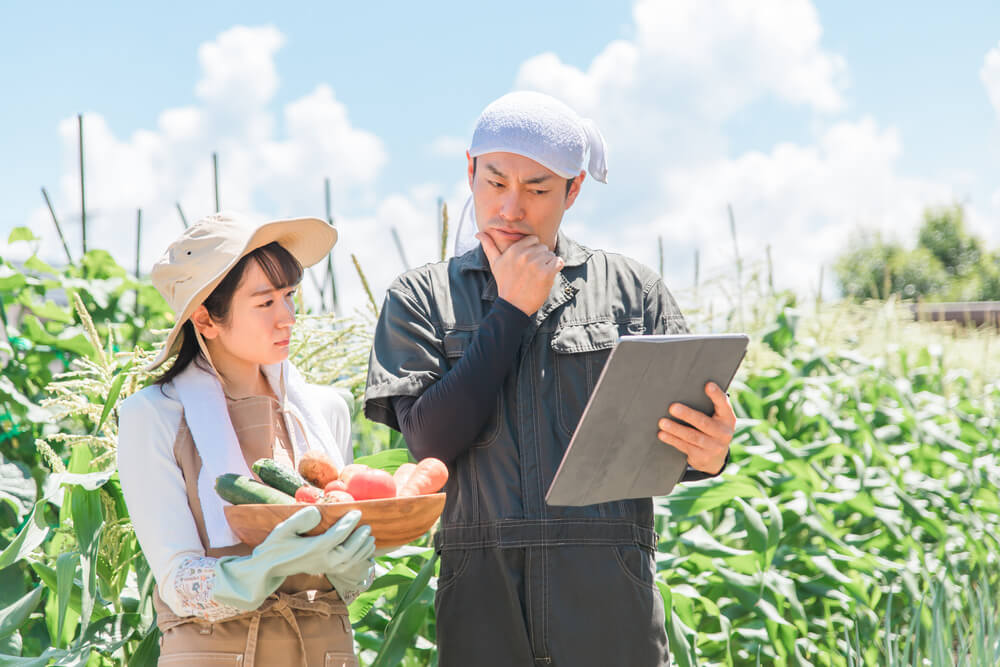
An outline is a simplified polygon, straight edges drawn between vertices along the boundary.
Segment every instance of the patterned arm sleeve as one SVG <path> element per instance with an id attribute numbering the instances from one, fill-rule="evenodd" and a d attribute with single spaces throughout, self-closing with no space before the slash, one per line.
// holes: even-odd
<path id="1" fill-rule="evenodd" d="M 177 615 L 195 616 L 213 622 L 244 613 L 242 610 L 215 602 L 213 595 L 214 590 L 216 558 L 200 556 L 187 558 L 181 562 L 174 577 L 175 592 L 183 613 Z"/>

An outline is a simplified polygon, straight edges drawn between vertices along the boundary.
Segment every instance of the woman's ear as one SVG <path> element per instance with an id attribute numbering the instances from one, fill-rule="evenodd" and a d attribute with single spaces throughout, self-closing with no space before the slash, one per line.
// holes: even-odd
<path id="1" fill-rule="evenodd" d="M 207 340 L 213 339 L 219 335 L 219 327 L 212 319 L 205 306 L 201 303 L 190 317 L 191 322 L 200 335 Z"/>

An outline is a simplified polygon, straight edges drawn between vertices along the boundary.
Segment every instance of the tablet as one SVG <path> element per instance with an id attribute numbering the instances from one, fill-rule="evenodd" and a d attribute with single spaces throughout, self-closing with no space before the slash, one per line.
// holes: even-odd
<path id="1" fill-rule="evenodd" d="M 687 455 L 658 439 L 658 419 L 668 415 L 668 407 L 677 401 L 709 415 L 714 413 L 713 404 L 703 390 L 707 382 L 713 381 L 726 391 L 744 356 L 750 339 L 744 334 L 622 336 L 610 355 L 591 395 L 546 495 L 548 505 L 580 506 L 625 499 L 667 495 L 682 477 L 687 467 Z"/>

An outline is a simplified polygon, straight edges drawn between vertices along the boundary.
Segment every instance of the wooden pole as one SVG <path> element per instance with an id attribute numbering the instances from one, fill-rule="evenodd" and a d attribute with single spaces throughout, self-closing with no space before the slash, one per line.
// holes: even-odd
<path id="1" fill-rule="evenodd" d="M 141 242 L 142 226 L 142 213 L 141 209 L 137 209 L 136 230 L 136 250 L 135 273 L 137 281 L 140 277 Z"/>
<path id="2" fill-rule="evenodd" d="M 727 203 L 727 207 L 734 250 L 734 254 L 736 259 L 738 299 L 739 321 L 740 330 L 745 329 L 743 317 L 743 293 L 742 270 L 742 259 L 739 252 L 735 224 L 735 218 L 731 204 Z"/>
<path id="3" fill-rule="evenodd" d="M 87 251 L 87 234 L 86 215 L 85 192 L 84 152 L 83 125 L 82 114 L 78 114 L 79 159 L 80 173 L 81 216 L 82 242 L 82 249 L 85 255 Z"/>
<path id="4" fill-rule="evenodd" d="M 664 263 L 663 240 L 662 235 L 658 235 L 659 266 L 659 273 L 662 279 L 664 270 Z"/>
<path id="5" fill-rule="evenodd" d="M 697 300 L 698 288 L 699 290 L 700 270 L 700 263 L 699 250 L 696 248 L 694 252 L 694 287 L 695 297 Z"/>
<path id="6" fill-rule="evenodd" d="M 214 192 L 215 204 L 215 212 L 220 212 L 219 180 L 218 157 L 217 153 L 212 152 L 213 166 Z"/>
<path id="7" fill-rule="evenodd" d="M 43 186 L 41 191 L 51 215 L 61 242 L 70 265 L 74 265 L 73 259 L 59 222 L 46 190 Z"/>
<path id="8" fill-rule="evenodd" d="M 186 230 L 189 226 L 188 222 L 179 202 L 176 202 L 176 209 L 179 215 L 183 225 Z"/>
<path id="9" fill-rule="evenodd" d="M 772 297 L 775 293 L 773 275 L 773 267 L 771 250 L 771 246 L 769 243 L 766 247 L 766 253 L 769 291 Z"/>
<path id="10" fill-rule="evenodd" d="M 332 251 L 327 256 L 326 270 L 331 290 L 331 303 L 332 309 L 335 315 L 339 316 L 340 313 Z M 332 215 L 332 209 L 331 188 L 330 179 L 327 177 L 324 182 L 325 196 L 325 208 L 327 220 L 331 226 L 335 226 L 335 222 Z"/>
<path id="11" fill-rule="evenodd" d="M 140 279 L 141 244 L 142 228 L 142 213 L 141 209 L 137 209 L 136 228 L 136 249 L 135 276 L 137 283 Z M 140 286 L 137 284 L 135 292 L 135 315 L 138 320 L 141 313 L 140 298 Z M 136 341 L 138 337 L 138 328 L 136 331 Z"/>
<path id="12" fill-rule="evenodd" d="M 394 225 L 391 229 L 391 234 L 405 270 L 409 271 L 410 266 L 407 260 L 403 246 L 397 230 Z"/>

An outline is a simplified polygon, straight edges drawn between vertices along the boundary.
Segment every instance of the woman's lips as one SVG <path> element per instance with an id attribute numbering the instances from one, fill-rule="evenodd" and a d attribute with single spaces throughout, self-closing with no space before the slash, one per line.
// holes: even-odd
<path id="1" fill-rule="evenodd" d="M 283 347 L 287 347 L 290 343 L 290 339 L 284 339 L 286 340 L 279 341 L 275 343 L 276 346 Z"/>

